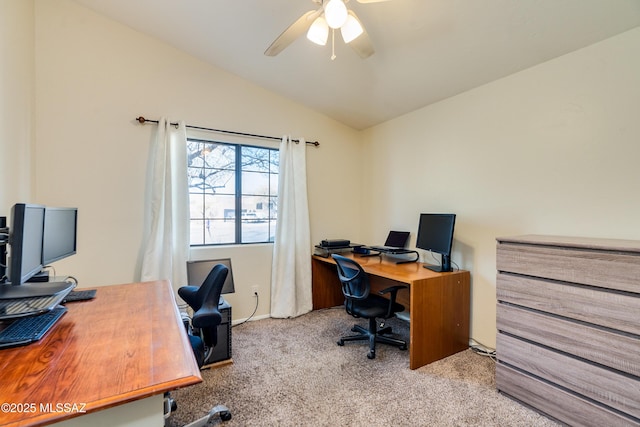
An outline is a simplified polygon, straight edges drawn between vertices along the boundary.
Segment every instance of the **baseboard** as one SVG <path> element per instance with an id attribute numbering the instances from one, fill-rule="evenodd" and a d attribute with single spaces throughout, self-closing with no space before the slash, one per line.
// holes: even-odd
<path id="1" fill-rule="evenodd" d="M 241 319 L 237 319 L 232 321 L 232 326 L 243 323 L 247 321 L 253 321 L 265 319 L 271 317 L 269 313 L 265 315 L 255 316 L 253 317 Z"/>

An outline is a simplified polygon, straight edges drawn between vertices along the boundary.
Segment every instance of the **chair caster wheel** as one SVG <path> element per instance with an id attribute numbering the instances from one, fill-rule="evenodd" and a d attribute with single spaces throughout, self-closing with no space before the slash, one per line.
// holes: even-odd
<path id="1" fill-rule="evenodd" d="M 401 350 L 407 350 L 408 347 L 405 345 L 401 346 L 398 348 Z"/>
<path id="2" fill-rule="evenodd" d="M 222 421 L 228 421 L 232 418 L 232 414 L 231 413 L 227 411 L 224 411 L 220 413 L 220 417 Z"/>
<path id="3" fill-rule="evenodd" d="M 342 346 L 344 346 L 344 342 L 343 340 L 339 340 L 338 342 L 337 340 L 337 345 Z"/>
<path id="4" fill-rule="evenodd" d="M 370 359 L 375 359 L 375 352 L 371 352 L 371 351 L 367 354 L 367 358 Z"/>

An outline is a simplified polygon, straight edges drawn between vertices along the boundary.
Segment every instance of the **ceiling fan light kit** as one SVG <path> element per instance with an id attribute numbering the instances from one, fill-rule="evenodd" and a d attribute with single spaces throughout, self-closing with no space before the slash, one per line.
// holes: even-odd
<path id="1" fill-rule="evenodd" d="M 326 45 L 328 37 L 329 31 L 329 27 L 324 17 L 320 15 L 313 23 L 309 29 L 307 33 L 307 39 L 317 44 L 322 46 Z"/>
<path id="2" fill-rule="evenodd" d="M 333 29 L 337 29 L 342 27 L 346 23 L 348 16 L 348 14 L 346 6 L 342 0 L 330 0 L 325 4 L 323 4 L 324 12 L 328 26 Z"/>
<path id="3" fill-rule="evenodd" d="M 343 39 L 345 43 L 349 43 L 358 37 L 363 34 L 364 30 L 361 24 L 356 16 L 350 10 L 350 12 L 344 25 L 340 28 Z"/>
<path id="4" fill-rule="evenodd" d="M 345 3 L 350 0 L 311 0 L 321 7 L 316 10 L 308 11 L 287 28 L 267 49 L 264 54 L 268 56 L 276 56 L 296 39 L 306 32 L 306 38 L 316 44 L 324 46 L 328 42 L 329 29 L 332 29 L 333 41 L 335 37 L 334 33 L 336 29 L 340 29 L 344 42 L 352 47 L 361 58 L 367 58 L 373 54 L 374 50 L 370 40 L 361 22 L 353 11 L 348 9 Z M 376 3 L 390 0 L 356 0 L 360 3 Z M 335 59 L 335 50 L 332 42 L 332 53 L 331 60 Z"/>

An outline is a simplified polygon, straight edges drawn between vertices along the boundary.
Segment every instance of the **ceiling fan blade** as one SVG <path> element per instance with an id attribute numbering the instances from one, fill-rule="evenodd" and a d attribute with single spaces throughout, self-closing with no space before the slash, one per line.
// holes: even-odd
<path id="1" fill-rule="evenodd" d="M 292 24 L 276 39 L 272 43 L 263 54 L 269 56 L 275 56 L 287 47 L 294 41 L 308 30 L 314 21 L 322 12 L 322 8 L 307 12 Z"/>
<path id="2" fill-rule="evenodd" d="M 358 53 L 359 56 L 364 59 L 367 58 L 375 53 L 372 43 L 368 35 L 366 30 L 359 19 L 353 11 L 349 10 L 348 12 L 352 17 L 356 19 L 362 28 L 363 29 L 363 33 L 355 39 L 348 43 L 351 48 Z"/>

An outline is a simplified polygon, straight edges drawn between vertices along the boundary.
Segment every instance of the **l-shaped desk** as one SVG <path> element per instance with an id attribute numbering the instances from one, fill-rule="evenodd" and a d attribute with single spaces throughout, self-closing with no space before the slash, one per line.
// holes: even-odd
<path id="1" fill-rule="evenodd" d="M 163 396 L 164 392 L 201 382 L 201 376 L 177 308 L 170 284 L 164 281 L 98 287 L 95 300 L 67 303 L 68 311 L 54 326 L 42 340 L 27 346 L 0 350 L 0 402 L 3 406 L 0 415 L 0 426 L 35 426 L 60 422 L 66 426 L 77 425 L 110 426 L 120 425 L 135 426 L 163 425 Z"/>
<path id="2" fill-rule="evenodd" d="M 417 262 L 400 264 L 378 257 L 362 257 L 352 254 L 341 254 L 352 258 L 358 262 L 369 275 L 372 291 L 377 291 L 396 284 L 407 284 L 409 289 L 401 289 L 396 300 L 409 310 L 410 327 L 409 358 L 410 368 L 414 369 L 464 350 L 469 347 L 470 299 L 470 273 L 466 271 L 456 271 L 444 273 L 433 272 Z M 332 258 L 312 256 L 312 265 L 313 308 L 318 309 L 332 307 L 343 304 L 344 300 L 335 264 Z"/>

